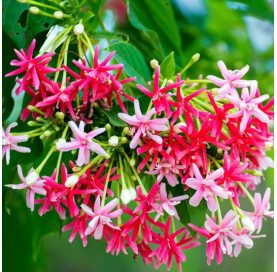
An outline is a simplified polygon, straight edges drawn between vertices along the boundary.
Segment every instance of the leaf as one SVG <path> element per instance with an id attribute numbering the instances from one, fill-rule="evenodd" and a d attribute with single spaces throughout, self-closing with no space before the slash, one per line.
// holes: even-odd
<path id="1" fill-rule="evenodd" d="M 180 204 L 176 205 L 176 209 L 180 218 L 180 222 L 187 227 L 192 236 L 196 235 L 195 234 L 195 231 L 191 229 L 188 225 L 188 223 L 192 223 L 194 225 L 198 227 L 201 227 L 204 223 L 207 210 L 207 205 L 205 200 L 203 199 L 197 207 L 194 207 L 189 204 L 189 200 L 191 197 L 195 192 L 196 191 L 190 188 L 186 191 L 184 191 L 184 186 L 181 184 L 179 184 L 174 187 L 169 186 L 167 182 L 167 191 L 172 193 L 174 197 L 186 194 L 189 195 L 189 199 L 183 201 L 182 200 Z"/>
<path id="2" fill-rule="evenodd" d="M 118 117 L 118 113 L 113 109 L 112 109 L 109 111 L 107 111 L 103 109 L 100 107 L 99 107 L 104 114 L 108 117 L 111 124 L 118 127 L 124 127 L 125 125 L 125 123 Z M 123 112 L 121 111 L 123 110 L 119 111 L 119 112 Z"/>
<path id="3" fill-rule="evenodd" d="M 166 79 L 164 78 L 171 79 L 174 75 L 175 77 L 175 67 L 174 52 L 171 52 L 163 61 L 160 66 L 161 68 L 161 73 L 164 79 Z"/>
<path id="4" fill-rule="evenodd" d="M 116 43 L 105 49 L 106 50 L 110 52 L 116 50 L 115 58 L 118 63 L 120 63 L 124 64 L 124 68 L 123 69 L 126 74 L 130 77 L 132 77 L 136 76 L 136 82 L 142 85 L 146 86 L 146 82 L 152 79 L 149 70 L 145 61 L 142 55 L 135 47 L 130 44 L 122 42 L 118 42 L 120 43 Z"/>
<path id="5" fill-rule="evenodd" d="M 28 4 L 24 4 L 20 3 L 15 0 L 7 0 L 3 2 L 3 13 L 2 17 L 3 27 L 4 32 L 15 42 L 18 48 L 23 48 L 25 45 L 30 43 L 35 36 L 37 34 L 48 29 L 53 25 L 56 20 L 45 16 L 37 16 L 32 14 L 28 12 L 30 5 Z M 46 1 L 42 0 L 39 2 L 43 3 Z M 41 10 L 45 10 L 45 8 L 41 8 Z"/>
<path id="6" fill-rule="evenodd" d="M 134 27 L 144 31 L 144 33 L 148 35 L 151 42 L 156 48 L 156 50 L 160 50 L 161 47 L 164 54 L 169 54 L 172 50 L 173 47 L 177 52 L 181 52 L 181 39 L 180 35 L 174 16 L 173 10 L 169 0 L 143 0 L 139 1 L 135 0 L 128 0 L 128 14 L 130 22 Z"/>

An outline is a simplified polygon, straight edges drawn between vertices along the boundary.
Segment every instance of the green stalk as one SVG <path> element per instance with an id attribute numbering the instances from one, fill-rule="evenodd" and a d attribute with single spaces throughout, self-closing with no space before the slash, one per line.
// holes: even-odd
<path id="1" fill-rule="evenodd" d="M 105 201 L 107 190 L 109 180 L 112 168 L 113 162 L 113 160 L 112 160 L 109 166 L 109 168 L 106 179 L 105 186 L 104 188 L 103 195 L 101 203 L 101 208 L 99 209 L 103 209 L 103 208 L 105 204 Z"/>

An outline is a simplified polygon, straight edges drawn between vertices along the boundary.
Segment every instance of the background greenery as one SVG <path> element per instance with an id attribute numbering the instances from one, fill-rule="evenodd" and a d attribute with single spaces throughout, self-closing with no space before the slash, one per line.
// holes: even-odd
<path id="1" fill-rule="evenodd" d="M 249 63 L 251 69 L 245 78 L 258 80 L 261 93 L 273 94 L 273 1 L 261 0 L 240 0 L 234 1 L 212 0 L 134 0 L 125 0 L 128 7 L 128 16 L 120 15 L 120 20 L 116 19 L 117 10 L 111 7 L 111 1 L 104 1 L 99 15 L 104 18 L 105 31 L 100 27 L 97 17 L 90 26 L 90 32 L 96 37 L 111 37 L 110 32 L 116 33 L 118 39 L 129 40 L 143 55 L 147 64 L 153 57 L 161 62 L 173 50 L 176 63 L 179 68 L 184 67 L 194 53 L 201 53 L 201 60 L 187 71 L 186 77 L 196 78 L 201 74 L 205 77 L 209 74 L 220 75 L 217 66 L 217 60 L 223 60 L 229 69 L 239 69 Z M 36 209 L 33 213 L 26 207 L 24 192 L 11 190 L 3 187 L 3 271 L 52 271 L 155 271 L 152 266 L 145 267 L 140 258 L 137 265 L 132 257 L 121 254 L 117 257 L 105 253 L 106 243 L 89 239 L 88 246 L 84 249 L 78 236 L 72 245 L 67 240 L 71 233 L 56 233 L 61 226 L 56 213 L 49 213 L 40 218 Z M 24 131 L 27 126 L 18 119 L 21 108 L 30 98 L 22 96 L 15 98 L 12 94 L 15 78 L 4 78 L 5 74 L 12 70 L 8 63 L 15 57 L 13 48 L 27 47 L 33 38 L 37 39 L 38 47 L 42 45 L 48 30 L 54 21 L 27 13 L 29 5 L 23 5 L 13 0 L 3 0 L 3 51 L 2 56 L 3 70 L 3 105 L 2 116 L 4 127 L 10 122 L 18 120 L 20 130 Z M 273 220 L 268 220 L 264 225 L 262 233 L 267 234 L 266 238 L 255 240 L 253 249 L 249 250 L 244 248 L 239 258 L 230 258 L 226 255 L 222 264 L 218 266 L 213 262 L 210 268 L 206 265 L 205 248 L 205 241 L 202 239 L 202 246 L 187 251 L 187 262 L 183 264 L 183 270 L 192 272 L 205 271 L 233 271 L 244 272 L 273 271 Z M 19 182 L 15 169 L 17 164 L 22 164 L 24 173 L 43 158 L 47 149 L 40 140 L 33 140 L 31 144 L 32 152 L 31 156 L 12 152 L 12 159 L 9 166 L 3 165 L 3 184 Z M 264 192 L 266 187 L 273 187 L 273 168 L 265 172 L 265 180 L 258 187 L 259 192 Z M 88 0 L 89 6 L 95 12 L 102 0 Z M 48 162 L 46 168 L 52 170 L 55 157 Z M 102 40 L 102 47 L 108 47 L 108 43 Z M 159 271 L 166 271 L 165 266 L 161 266 Z M 171 271 L 177 271 L 177 267 L 173 266 Z M 245 201 L 246 208 L 249 203 Z M 273 151 L 269 154 L 273 157 Z"/>

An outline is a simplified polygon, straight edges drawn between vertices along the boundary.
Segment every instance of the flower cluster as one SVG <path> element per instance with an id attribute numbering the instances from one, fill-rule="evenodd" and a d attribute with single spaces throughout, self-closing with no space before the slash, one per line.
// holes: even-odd
<path id="1" fill-rule="evenodd" d="M 201 245 L 195 232 L 207 238 L 207 257 L 209 265 L 215 254 L 218 265 L 222 260 L 224 254 L 237 257 L 243 246 L 250 249 L 253 245 L 253 238 L 264 237 L 253 235 L 261 231 L 264 216 L 274 217 L 274 212 L 270 210 L 270 187 L 266 190 L 263 200 L 257 191 L 252 198 L 252 193 L 261 182 L 260 178 L 268 167 L 273 167 L 273 161 L 265 155 L 273 145 L 273 135 L 269 129 L 269 121 L 273 119 L 273 98 L 265 103 L 269 96 L 260 94 L 257 81 L 241 79 L 249 69 L 247 65 L 241 70 L 229 71 L 221 60 L 218 65 L 224 79 L 209 75 L 207 80 L 183 80 L 183 71 L 170 79 L 164 78 L 157 61 L 150 61 L 154 70 L 153 81 L 144 86 L 136 85 L 141 94 L 137 100 L 123 90 L 125 84 L 136 81 L 136 77 L 127 78 L 122 64 L 113 62 L 114 51 L 101 62 L 99 58 L 100 52 L 99 44 L 94 50 L 84 29 L 78 32 L 76 28 L 67 30 L 56 69 L 49 66 L 53 53 L 41 52 L 37 57 L 33 57 L 35 39 L 27 52 L 14 50 L 19 59 L 10 63 L 19 68 L 5 76 L 19 75 L 16 95 L 23 91 L 32 97 L 28 106 L 22 111 L 21 120 L 29 120 L 27 125 L 39 127 L 31 131 L 17 133 L 9 131 L 17 124 L 11 124 L 2 135 L 2 150 L 8 164 L 10 160 L 10 150 L 21 152 L 32 152 L 29 148 L 16 145 L 33 137 L 38 137 L 50 143 L 50 151 L 37 168 L 33 169 L 24 177 L 21 166 L 17 166 L 21 184 L 5 185 L 14 189 L 27 189 L 26 202 L 32 211 L 39 205 L 38 213 L 42 216 L 54 208 L 62 221 L 70 216 L 71 222 L 63 227 L 62 231 L 73 229 L 69 241 L 73 242 L 78 232 L 85 247 L 90 238 L 107 241 L 107 251 L 117 255 L 121 252 L 133 251 L 135 260 L 139 254 L 146 265 L 150 263 L 157 268 L 164 263 L 169 271 L 174 259 L 181 272 L 181 262 L 187 261 L 183 251 Z M 77 40 L 84 44 L 78 46 L 80 59 L 67 64 L 68 48 L 73 34 L 83 37 Z M 51 175 L 46 175 L 45 164 L 55 151 L 59 153 L 57 164 Z M 194 221 L 187 210 L 188 205 L 192 209 L 204 211 L 203 226 Z M 241 206 L 240 197 L 248 197 L 254 211 L 245 211 Z M 231 208 L 223 218 L 219 202 L 229 200 Z M 62 154 L 70 151 L 76 158 L 72 161 L 62 161 Z M 94 58 L 91 66 L 84 53 L 83 47 L 87 48 Z M 210 89 L 212 83 L 220 87 Z M 55 73 L 53 78 L 49 77 L 49 73 Z"/>

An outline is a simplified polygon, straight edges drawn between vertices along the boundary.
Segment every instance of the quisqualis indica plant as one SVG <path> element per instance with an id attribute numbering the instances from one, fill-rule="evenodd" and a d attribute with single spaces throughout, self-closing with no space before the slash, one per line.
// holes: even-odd
<path id="1" fill-rule="evenodd" d="M 135 260 L 139 255 L 146 265 L 153 264 L 156 268 L 165 263 L 169 271 L 174 261 L 181 272 L 181 263 L 186 261 L 185 251 L 197 246 L 206 247 L 207 264 L 214 260 L 220 265 L 224 255 L 237 258 L 243 247 L 250 249 L 253 245 L 253 239 L 266 236 L 261 233 L 263 219 L 275 216 L 270 207 L 270 187 L 263 193 L 258 192 L 259 185 L 263 180 L 263 171 L 273 166 L 273 161 L 266 154 L 273 146 L 274 135 L 269 131 L 269 121 L 274 119 L 273 107 L 274 99 L 260 93 L 257 81 L 243 79 L 249 68 L 248 64 L 241 69 L 227 68 L 222 60 L 217 61 L 222 78 L 207 74 L 194 80 L 186 78 L 186 72 L 201 56 L 196 53 L 182 70 L 169 65 L 172 54 L 160 64 L 156 59 L 149 60 L 152 70 L 152 81 L 147 81 L 135 73 L 137 66 L 126 70 L 124 63 L 132 63 L 129 59 L 141 58 L 141 54 L 126 41 L 118 41 L 108 36 L 109 47 L 104 50 L 90 34 L 88 27 L 95 15 L 86 7 L 86 1 L 51 1 L 51 5 L 29 0 L 19 0 L 24 4 L 31 4 L 29 11 L 34 14 L 57 19 L 44 45 L 36 49 L 36 39 L 32 41 L 28 49 L 15 50 L 15 59 L 10 63 L 15 69 L 5 77 L 17 76 L 16 96 L 24 91 L 29 103 L 21 112 L 20 119 L 33 129 L 22 132 L 16 132 L 17 123 L 12 123 L 2 131 L 2 152 L 8 165 L 14 152 L 29 153 L 31 157 L 33 151 L 28 146 L 28 141 L 37 136 L 49 150 L 36 167 L 24 172 L 19 164 L 17 170 L 21 183 L 5 185 L 13 189 L 26 191 L 26 206 L 43 217 L 47 213 L 57 213 L 63 225 L 62 232 L 72 232 L 68 242 L 73 242 L 76 236 L 80 236 L 85 247 L 93 238 L 107 243 L 107 253 L 115 254 L 132 252 Z M 57 153 L 56 168 L 52 169 L 52 175 L 45 175 L 45 164 Z M 126 55 L 125 59 L 118 57 L 116 50 L 127 50 L 131 46 L 133 54 Z M 253 208 L 247 209 L 241 205 L 241 198 L 246 198 Z M 198 235 L 206 237 L 206 243 L 201 246 Z M 223 201 L 228 203 L 229 211 L 221 208 Z M 64 159 L 69 152 L 73 160 Z"/>

